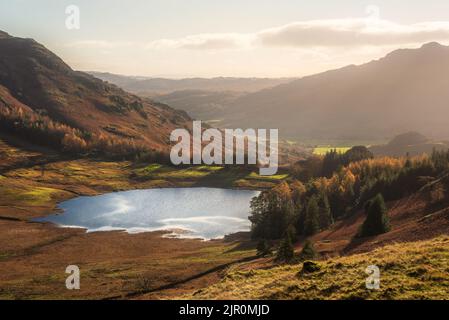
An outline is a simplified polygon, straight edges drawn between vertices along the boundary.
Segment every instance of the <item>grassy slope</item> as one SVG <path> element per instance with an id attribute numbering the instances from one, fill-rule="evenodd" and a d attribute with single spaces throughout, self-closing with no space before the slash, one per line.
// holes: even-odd
<path id="1" fill-rule="evenodd" d="M 206 289 L 201 290 L 182 298 L 209 299 L 447 299 L 449 295 L 449 236 L 443 236 L 432 240 L 389 245 L 367 253 L 353 255 L 317 262 L 321 270 L 310 273 L 301 273 L 302 264 L 275 266 L 265 269 L 253 269 L 247 265 L 236 266 L 229 271 L 221 282 Z M 377 265 L 380 269 L 380 290 L 366 290 L 365 282 L 367 275 L 364 270 L 370 265 Z"/>
<path id="2" fill-rule="evenodd" d="M 28 151 L 10 145 L 0 139 L 0 271 L 0 299 L 73 298 L 101 298 L 126 296 L 148 291 L 196 276 L 209 270 L 254 255 L 254 244 L 241 245 L 239 240 L 231 241 L 211 241 L 183 240 L 162 238 L 160 233 L 149 233 L 130 235 L 121 232 L 87 233 L 79 229 L 56 228 L 49 224 L 31 223 L 29 219 L 55 212 L 57 203 L 81 195 L 92 195 L 128 189 L 179 186 L 195 186 L 208 176 L 210 184 L 219 177 L 227 187 L 238 187 L 249 173 L 224 171 L 220 168 L 173 168 L 156 165 L 136 166 L 129 162 L 110 162 L 81 159 L 58 159 L 57 155 L 39 149 Z M 65 290 L 65 268 L 71 264 L 78 264 L 81 270 L 82 290 L 77 292 Z M 270 187 L 273 182 L 253 175 L 248 180 L 246 187 Z M 188 291 L 217 280 L 211 275 L 189 284 Z M 157 290 L 150 297 L 159 297 L 162 293 Z"/>

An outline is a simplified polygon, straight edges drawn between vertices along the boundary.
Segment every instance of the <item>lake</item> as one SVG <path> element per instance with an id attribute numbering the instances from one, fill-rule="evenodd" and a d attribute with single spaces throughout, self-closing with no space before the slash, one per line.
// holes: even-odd
<path id="1" fill-rule="evenodd" d="M 237 232 L 250 230 L 250 222 L 248 218 L 250 211 L 250 202 L 253 197 L 258 195 L 259 191 L 237 190 L 214 188 L 166 188 L 160 189 L 137 190 L 113 193 L 90 197 L 79 197 L 62 203 L 58 206 L 63 213 L 48 216 L 44 218 L 34 219 L 40 222 L 51 222 L 60 226 L 69 227 L 85 228 L 89 232 L 121 230 L 131 233 L 165 230 L 171 231 L 170 237 L 214 239 Z"/>

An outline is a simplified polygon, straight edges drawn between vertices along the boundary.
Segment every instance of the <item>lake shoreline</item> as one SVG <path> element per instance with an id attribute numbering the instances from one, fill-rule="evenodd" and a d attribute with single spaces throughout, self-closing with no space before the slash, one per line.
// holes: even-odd
<path id="1" fill-rule="evenodd" d="M 27 218 L 26 221 L 30 223 L 37 223 L 49 225 L 56 228 L 67 229 L 79 229 L 83 230 L 87 233 L 102 232 L 106 233 L 111 232 L 122 232 L 126 234 L 133 234 L 126 231 L 126 229 L 122 230 L 115 230 L 95 231 L 89 232 L 87 228 L 80 226 L 79 227 L 75 226 L 74 227 L 61 225 L 55 223 L 44 221 L 36 221 L 39 219 L 44 219 L 54 215 L 63 214 L 63 210 L 60 208 L 60 204 L 64 202 L 78 198 L 87 197 L 95 197 L 108 194 L 116 194 L 121 192 L 156 189 L 165 189 L 202 188 L 216 188 L 229 190 L 248 191 L 257 191 L 261 192 L 260 188 L 254 188 L 234 187 L 230 186 L 224 187 L 219 184 L 214 185 L 209 183 L 203 186 L 199 185 L 196 185 L 188 187 L 181 185 L 175 186 L 169 185 L 171 186 L 147 188 L 139 186 L 132 188 L 121 190 L 115 190 L 111 192 L 99 192 L 94 194 L 90 193 L 82 194 L 73 194 L 72 192 L 73 197 L 71 197 L 60 199 L 54 202 L 54 207 L 53 211 L 46 211 L 39 215 L 31 218 Z M 228 234 L 219 239 L 184 238 L 173 237 L 180 240 L 186 239 L 204 241 L 213 241 L 222 240 L 228 237 L 232 237 L 235 235 L 242 233 L 250 234 L 250 231 L 240 231 Z M 168 230 L 161 229 L 159 230 L 139 232 L 140 233 L 172 233 Z"/>
<path id="2" fill-rule="evenodd" d="M 161 188 L 204 187 L 217 187 L 237 190 L 241 189 L 254 190 L 249 184 L 241 187 L 218 181 L 214 183 L 209 179 L 137 179 L 130 178 L 135 168 L 130 162 L 107 162 L 79 159 L 50 162 L 43 168 L 39 166 L 27 166 L 3 171 L 1 176 L 0 221 L 0 266 L 5 272 L 0 275 L 0 288 L 7 288 L 6 292 L 0 289 L 0 299 L 28 299 L 53 298 L 76 299 L 101 299 L 112 296 L 126 295 L 141 290 L 143 277 L 154 279 L 152 287 L 162 287 L 217 267 L 255 255 L 255 244 L 251 241 L 248 233 L 237 233 L 218 240 L 203 241 L 196 239 L 183 239 L 164 237 L 165 231 L 157 231 L 134 234 L 114 231 L 87 233 L 83 229 L 62 228 L 50 223 L 32 222 L 33 218 L 44 217 L 56 213 L 59 203 L 81 196 L 89 197 L 114 192 Z M 199 289 L 221 279 L 216 272 L 181 288 L 171 289 L 167 292 L 153 292 L 150 297 L 159 299 L 191 292 L 191 287 Z M 65 268 L 72 264 L 78 264 L 84 277 L 84 285 L 81 293 L 65 290 Z M 268 188 L 264 181 L 256 190 L 262 190 Z"/>

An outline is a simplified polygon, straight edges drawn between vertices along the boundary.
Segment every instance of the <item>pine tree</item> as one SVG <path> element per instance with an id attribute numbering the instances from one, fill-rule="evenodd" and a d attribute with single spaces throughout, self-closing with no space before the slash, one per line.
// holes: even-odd
<path id="1" fill-rule="evenodd" d="M 342 156 L 338 153 L 336 149 L 333 149 L 326 153 L 326 154 L 323 159 L 322 170 L 322 175 L 329 178 L 341 167 L 343 163 L 342 160 Z"/>
<path id="2" fill-rule="evenodd" d="M 263 256 L 270 255 L 271 253 L 271 248 L 267 240 L 265 239 L 261 239 L 263 240 L 260 240 L 257 246 L 257 255 L 259 256 Z"/>
<path id="3" fill-rule="evenodd" d="M 284 238 L 286 233 L 288 235 L 293 244 L 294 243 L 298 241 L 298 234 L 296 228 L 293 224 L 290 224 L 286 229 L 284 233 Z"/>
<path id="4" fill-rule="evenodd" d="M 300 254 L 300 259 L 303 260 L 311 260 L 317 257 L 317 253 L 312 242 L 310 240 L 306 240 L 306 241 L 302 250 Z"/>
<path id="5" fill-rule="evenodd" d="M 287 233 L 286 235 L 282 241 L 278 250 L 276 260 L 279 261 L 285 262 L 289 262 L 293 259 L 294 255 L 294 248 L 289 235 Z"/>
<path id="6" fill-rule="evenodd" d="M 387 213 L 387 209 L 382 195 L 379 194 L 365 204 L 365 210 L 367 214 L 367 218 L 363 224 L 359 235 L 363 237 L 368 236 L 372 236 L 388 232 L 390 229 L 389 219 Z"/>
<path id="7" fill-rule="evenodd" d="M 323 193 L 320 197 L 319 206 L 319 225 L 321 229 L 326 229 L 331 225 L 333 224 L 333 220 L 330 207 L 329 202 L 327 195 Z"/>
<path id="8" fill-rule="evenodd" d="M 312 235 L 318 232 L 320 228 L 319 227 L 319 207 L 315 198 L 316 197 L 312 197 L 309 201 L 306 210 L 304 225 L 304 234 L 308 236 Z"/>

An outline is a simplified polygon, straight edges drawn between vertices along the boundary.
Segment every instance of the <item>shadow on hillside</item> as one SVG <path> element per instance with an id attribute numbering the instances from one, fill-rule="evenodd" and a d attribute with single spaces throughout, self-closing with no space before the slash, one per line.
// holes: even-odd
<path id="1" fill-rule="evenodd" d="M 227 243 L 231 243 L 235 242 L 239 243 L 234 247 L 226 251 L 227 252 L 244 251 L 248 250 L 252 250 L 256 248 L 257 243 L 251 239 L 251 235 L 250 232 L 237 232 L 232 234 L 224 236 L 223 242 Z"/>
<path id="2" fill-rule="evenodd" d="M 233 187 L 235 182 L 246 177 L 252 171 L 244 167 L 238 167 L 234 168 L 225 168 L 216 172 L 212 172 L 204 177 L 200 178 L 195 182 L 194 186 L 202 187 L 206 186 L 228 188 Z"/>
<path id="3" fill-rule="evenodd" d="M 13 163 L 5 165 L 0 162 L 0 173 L 4 173 L 13 170 L 17 169 L 30 168 L 36 166 L 44 166 L 56 162 L 67 160 L 75 160 L 80 158 L 79 156 L 68 154 L 60 153 L 53 149 L 45 147 L 38 146 L 34 144 L 26 142 L 25 140 L 0 133 L 0 142 L 2 142 L 9 146 L 16 148 L 24 153 L 23 157 Z"/>
<path id="4" fill-rule="evenodd" d="M 345 255 L 354 251 L 366 243 L 375 238 L 375 236 L 373 237 L 371 237 L 357 238 L 355 235 L 351 240 L 349 244 L 347 246 L 343 248 L 342 253 L 344 255 Z"/>
<path id="5" fill-rule="evenodd" d="M 252 241 L 243 241 L 245 242 L 241 242 L 236 246 L 226 251 L 225 253 L 235 252 L 242 251 L 255 250 L 256 248 L 256 243 Z"/>

